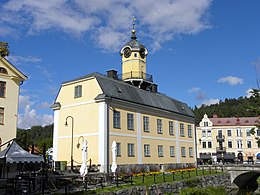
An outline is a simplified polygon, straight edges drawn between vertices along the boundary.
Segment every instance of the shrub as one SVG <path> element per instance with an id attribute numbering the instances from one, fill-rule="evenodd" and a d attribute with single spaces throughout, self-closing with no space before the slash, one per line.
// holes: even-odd
<path id="1" fill-rule="evenodd" d="M 197 188 L 185 188 L 180 191 L 180 195 L 225 195 L 227 194 L 226 190 L 222 187 L 211 187 L 203 188 L 199 188 L 195 187 Z"/>

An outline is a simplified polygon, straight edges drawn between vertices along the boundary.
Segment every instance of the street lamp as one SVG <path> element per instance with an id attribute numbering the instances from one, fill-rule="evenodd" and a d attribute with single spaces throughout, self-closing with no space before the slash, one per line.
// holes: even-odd
<path id="1" fill-rule="evenodd" d="M 73 137 L 74 123 L 74 118 L 72 116 L 68 116 L 66 117 L 65 126 L 68 126 L 68 121 L 67 123 L 68 118 L 71 118 L 72 122 L 72 129 L 71 144 L 71 170 L 73 170 Z"/>

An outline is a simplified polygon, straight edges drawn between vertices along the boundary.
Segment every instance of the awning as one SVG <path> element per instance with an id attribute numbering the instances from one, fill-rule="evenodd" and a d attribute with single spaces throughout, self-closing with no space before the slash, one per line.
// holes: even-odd
<path id="1" fill-rule="evenodd" d="M 28 162 L 39 162 L 39 163 L 44 161 L 44 160 L 42 156 L 34 155 L 29 153 L 23 149 L 14 141 L 13 141 L 9 147 L 8 147 L 4 150 L 0 152 L 0 159 L 2 159 L 6 158 L 6 162 L 9 163 L 16 163 L 23 162 L 21 163 Z"/>
<path id="2" fill-rule="evenodd" d="M 211 159 L 211 154 L 206 154 L 200 153 L 200 159 Z"/>
<path id="3" fill-rule="evenodd" d="M 235 154 L 233 153 L 226 153 L 225 155 L 224 153 L 224 157 L 223 155 L 224 159 L 229 160 L 234 160 L 235 158 Z"/>

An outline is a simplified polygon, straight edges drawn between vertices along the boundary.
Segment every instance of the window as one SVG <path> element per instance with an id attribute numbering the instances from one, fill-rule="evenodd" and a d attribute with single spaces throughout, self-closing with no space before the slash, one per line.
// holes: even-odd
<path id="1" fill-rule="evenodd" d="M 202 137 L 206 137 L 206 131 L 204 130 L 202 130 Z"/>
<path id="2" fill-rule="evenodd" d="M 247 148 L 252 148 L 252 142 L 251 141 L 247 141 Z"/>
<path id="3" fill-rule="evenodd" d="M 237 148 L 242 148 L 242 142 L 243 141 L 239 140 L 237 142 Z"/>
<path id="4" fill-rule="evenodd" d="M 191 147 L 189 147 L 189 157 L 193 157 L 193 148 Z"/>
<path id="5" fill-rule="evenodd" d="M 202 142 L 202 148 L 206 148 L 206 142 Z"/>
<path id="6" fill-rule="evenodd" d="M 6 89 L 6 82 L 0 81 L 0 97 L 4 98 L 5 97 Z"/>
<path id="7" fill-rule="evenodd" d="M 211 137 L 212 135 L 211 130 L 207 130 L 207 137 Z"/>
<path id="8" fill-rule="evenodd" d="M 162 145 L 158 145 L 158 157 L 163 157 L 163 146 Z"/>
<path id="9" fill-rule="evenodd" d="M 204 122 L 204 126 L 207 127 L 208 126 L 208 122 Z"/>
<path id="10" fill-rule="evenodd" d="M 169 121 L 169 135 L 174 135 L 174 130 L 173 121 Z"/>
<path id="11" fill-rule="evenodd" d="M 1 67 L 0 68 L 0 73 L 4 74 L 8 74 L 7 70 L 5 68 Z"/>
<path id="12" fill-rule="evenodd" d="M 174 146 L 170 146 L 170 157 L 175 157 L 175 150 Z"/>
<path id="13" fill-rule="evenodd" d="M 82 97 L 82 85 L 77 85 L 74 90 L 74 98 L 77 98 Z"/>
<path id="14" fill-rule="evenodd" d="M 242 130 L 241 129 L 237 129 L 236 133 L 237 131 L 237 136 L 241 137 L 242 135 Z"/>
<path id="15" fill-rule="evenodd" d="M 144 132 L 149 132 L 149 117 L 145 116 L 143 118 L 143 126 Z"/>
<path id="16" fill-rule="evenodd" d="M 127 129 L 130 130 L 134 130 L 134 115 L 130 113 L 127 113 Z"/>
<path id="17" fill-rule="evenodd" d="M 232 141 L 228 141 L 228 148 L 232 148 Z"/>
<path id="18" fill-rule="evenodd" d="M 114 109 L 113 114 L 113 127 L 116 128 L 120 128 L 120 112 L 119 111 L 115 111 Z"/>
<path id="19" fill-rule="evenodd" d="M 190 125 L 188 125 L 188 137 L 191 138 L 192 138 L 192 126 Z"/>
<path id="20" fill-rule="evenodd" d="M 222 137 L 223 133 L 222 135 L 222 130 L 218 130 L 218 137 L 221 138 L 222 138 Z"/>
<path id="21" fill-rule="evenodd" d="M 0 107 L 0 125 L 3 125 L 4 123 L 4 108 Z"/>
<path id="22" fill-rule="evenodd" d="M 128 143 L 128 157 L 134 157 L 134 144 L 132 143 Z"/>
<path id="23" fill-rule="evenodd" d="M 250 129 L 246 129 L 246 134 L 247 136 L 251 136 Z"/>
<path id="24" fill-rule="evenodd" d="M 121 143 L 116 143 L 116 155 L 117 157 L 121 157 Z"/>
<path id="25" fill-rule="evenodd" d="M 208 148 L 212 148 L 212 142 L 210 140 L 208 143 Z"/>
<path id="26" fill-rule="evenodd" d="M 180 123 L 180 136 L 184 137 L 185 136 L 184 133 L 184 124 L 182 123 Z"/>
<path id="27" fill-rule="evenodd" d="M 137 57 L 137 53 L 134 53 L 134 57 Z"/>
<path id="28" fill-rule="evenodd" d="M 163 133 L 162 130 L 162 120 L 161 119 L 157 119 L 157 132 L 158 134 L 162 134 Z"/>
<path id="29" fill-rule="evenodd" d="M 181 147 L 181 155 L 182 157 L 186 157 L 186 152 L 185 147 Z"/>
<path id="30" fill-rule="evenodd" d="M 260 129 L 257 129 L 256 133 L 257 131 L 257 136 L 260 136 Z"/>
<path id="31" fill-rule="evenodd" d="M 231 130 L 227 130 L 227 136 L 230 136 L 228 137 L 232 136 L 232 134 Z"/>
<path id="32" fill-rule="evenodd" d="M 150 145 L 148 144 L 144 144 L 144 156 L 146 157 L 150 157 Z"/>

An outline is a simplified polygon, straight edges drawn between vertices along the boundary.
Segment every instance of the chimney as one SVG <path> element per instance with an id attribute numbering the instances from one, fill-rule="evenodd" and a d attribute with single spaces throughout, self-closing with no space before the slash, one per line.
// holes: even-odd
<path id="1" fill-rule="evenodd" d="M 154 93 L 157 93 L 158 91 L 158 85 L 156 84 L 152 84 L 151 87 L 150 91 Z"/>
<path id="2" fill-rule="evenodd" d="M 214 113 L 213 118 L 218 118 L 218 116 L 219 115 L 215 114 Z"/>
<path id="3" fill-rule="evenodd" d="M 109 70 L 107 72 L 107 77 L 115 79 L 118 79 L 117 71 L 113 69 Z"/>

